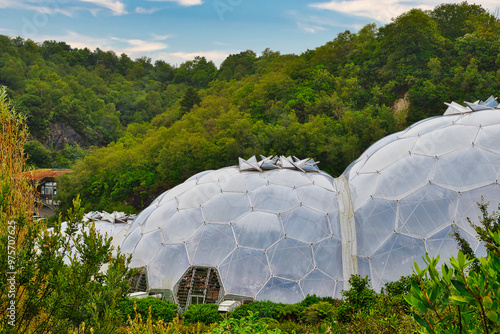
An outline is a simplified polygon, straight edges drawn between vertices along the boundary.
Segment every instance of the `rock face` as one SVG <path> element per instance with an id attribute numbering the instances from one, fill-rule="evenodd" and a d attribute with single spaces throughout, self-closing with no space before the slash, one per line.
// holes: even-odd
<path id="1" fill-rule="evenodd" d="M 83 144 L 83 140 L 81 136 L 71 127 L 63 123 L 55 123 L 50 125 L 50 133 L 47 141 L 47 145 L 57 151 L 61 150 L 68 144 L 73 145 L 71 144 L 77 143 L 81 145 Z"/>

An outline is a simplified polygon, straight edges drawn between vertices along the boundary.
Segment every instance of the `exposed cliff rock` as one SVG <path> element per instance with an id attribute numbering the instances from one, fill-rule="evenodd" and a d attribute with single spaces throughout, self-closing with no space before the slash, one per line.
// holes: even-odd
<path id="1" fill-rule="evenodd" d="M 77 143 L 82 146 L 83 140 L 81 136 L 71 127 L 63 123 L 55 123 L 51 124 L 49 136 L 47 142 L 47 146 L 52 147 L 56 152 L 62 149 L 68 144 L 72 144 Z"/>

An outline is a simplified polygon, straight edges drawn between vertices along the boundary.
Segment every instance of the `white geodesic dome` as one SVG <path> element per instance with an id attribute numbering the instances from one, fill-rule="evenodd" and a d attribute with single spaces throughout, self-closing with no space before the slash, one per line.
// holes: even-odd
<path id="1" fill-rule="evenodd" d="M 211 268 L 217 271 L 222 285 L 218 299 L 228 295 L 257 300 L 272 300 L 292 303 L 300 301 L 308 294 L 339 296 L 343 285 L 340 230 L 337 201 L 337 193 L 333 178 L 310 164 L 303 168 L 315 168 L 313 172 L 300 171 L 292 166 L 281 168 L 269 163 L 268 169 L 255 170 L 252 165 L 260 169 L 256 162 L 242 160 L 239 167 L 230 167 L 198 174 L 161 195 L 135 219 L 121 245 L 122 251 L 133 255 L 131 267 L 146 267 L 150 290 L 172 291 L 174 298 L 180 299 L 179 280 L 191 280 L 191 268 Z M 292 159 L 281 157 L 282 161 L 293 164 Z"/>
<path id="2" fill-rule="evenodd" d="M 426 119 L 400 132 L 384 138 L 373 145 L 343 173 L 349 183 L 356 225 L 357 261 L 359 274 L 370 277 L 375 288 L 379 289 L 384 283 L 412 273 L 413 262 L 421 264 L 426 252 L 431 256 L 440 255 L 441 261 L 457 253 L 457 244 L 450 235 L 453 225 L 457 226 L 461 234 L 478 254 L 484 252 L 467 220 L 467 216 L 477 223 L 480 215 L 476 202 L 481 201 L 481 196 L 495 205 L 500 202 L 500 188 L 498 181 L 500 174 L 500 110 L 496 109 L 474 111 L 452 104 L 444 116 Z"/>
<path id="3" fill-rule="evenodd" d="M 480 214 L 477 204 L 481 197 L 495 205 L 500 202 L 500 109 L 495 99 L 491 98 L 486 101 L 467 104 L 467 108 L 451 102 L 444 116 L 426 119 L 398 133 L 385 137 L 370 147 L 336 179 L 319 170 L 313 160 L 287 157 L 240 160 L 240 165 L 200 173 L 161 195 L 114 239 L 124 252 L 132 254 L 132 267 L 146 267 L 149 290 L 166 292 L 184 307 L 191 298 L 196 302 L 216 302 L 226 298 L 243 298 L 290 303 L 300 301 L 308 294 L 338 297 L 352 273 L 370 277 L 373 286 L 377 291 L 386 283 L 412 273 L 413 262 L 421 263 L 426 253 L 446 259 L 457 252 L 457 244 L 450 235 L 455 225 L 479 256 L 485 253 L 467 220 L 468 216 L 475 222 Z"/>

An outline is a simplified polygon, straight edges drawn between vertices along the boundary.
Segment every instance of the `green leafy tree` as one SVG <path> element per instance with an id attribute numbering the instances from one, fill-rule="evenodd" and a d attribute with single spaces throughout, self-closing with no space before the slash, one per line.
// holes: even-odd
<path id="1" fill-rule="evenodd" d="M 458 4 L 456 3 L 444 3 L 437 6 L 431 11 L 429 13 L 430 17 L 436 21 L 443 37 L 450 39 L 452 41 L 474 31 L 475 29 L 474 23 L 482 20 L 487 14 L 486 10 L 479 5 L 474 4 L 470 4 L 465 1 Z"/>
<path id="2" fill-rule="evenodd" d="M 24 150 L 27 155 L 27 162 L 28 164 L 39 168 L 43 168 L 50 167 L 53 159 L 50 151 L 46 148 L 38 141 L 29 141 L 24 145 Z"/>
<path id="3" fill-rule="evenodd" d="M 0 123 L 2 127 L 0 138 L 0 149 L 2 156 L 0 163 L 0 251 L 0 275 L 6 279 L 0 280 L 0 331 L 10 333 L 43 333 L 66 332 L 78 329 L 83 322 L 87 325 L 86 332 L 112 333 L 118 325 L 116 303 L 124 298 L 129 289 L 128 278 L 132 274 L 127 267 L 130 260 L 118 252 L 114 257 L 110 239 L 104 237 L 90 224 L 83 230 L 79 225 L 84 212 L 78 198 L 74 202 L 74 208 L 67 212 L 65 230 L 60 217 L 50 232 L 43 221 L 37 221 L 32 218 L 35 196 L 33 186 L 24 174 L 26 160 L 23 149 L 28 135 L 23 117 L 9 106 L 4 86 L 0 90 Z M 100 267 L 108 262 L 108 269 L 103 272 Z"/>
<path id="4" fill-rule="evenodd" d="M 180 101 L 180 105 L 183 112 L 187 112 L 191 110 L 195 105 L 200 105 L 201 101 L 201 99 L 198 94 L 195 88 L 191 87 L 188 87 L 183 97 Z"/>

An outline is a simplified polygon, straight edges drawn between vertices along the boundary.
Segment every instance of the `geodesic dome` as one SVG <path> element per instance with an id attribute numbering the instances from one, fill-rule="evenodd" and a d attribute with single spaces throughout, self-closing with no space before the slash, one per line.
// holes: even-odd
<path id="1" fill-rule="evenodd" d="M 490 98 L 486 102 L 470 104 L 466 108 L 454 103 L 450 104 L 445 116 L 426 119 L 400 132 L 381 139 L 364 152 L 344 173 L 350 188 L 356 225 L 357 261 L 359 274 L 370 277 L 375 288 L 380 288 L 384 283 L 412 273 L 413 262 L 423 264 L 422 258 L 427 251 L 431 257 L 439 255 L 442 261 L 457 253 L 457 244 L 450 235 L 454 224 L 476 252 L 484 252 L 475 237 L 475 233 L 467 220 L 467 216 L 477 223 L 480 212 L 476 204 L 482 197 L 496 204 L 500 202 L 500 188 L 498 181 L 500 174 L 500 113 L 496 99 Z"/>
<path id="2" fill-rule="evenodd" d="M 255 159 L 245 160 L 241 159 L 239 167 L 230 167 L 198 174 L 161 195 L 139 215 L 130 227 L 121 246 L 123 252 L 133 253 L 131 267 L 146 267 L 150 289 L 171 292 L 175 300 L 183 306 L 190 303 L 188 299 L 195 295 L 206 301 L 211 296 L 213 302 L 228 295 L 235 297 L 262 300 L 278 300 L 291 303 L 301 301 L 307 294 L 330 295 L 339 295 L 343 285 L 340 231 L 336 188 L 332 177 L 322 172 L 308 159 L 300 161 L 282 157 L 278 159 L 263 159 L 259 165 Z M 197 291 L 195 285 L 202 285 L 213 292 Z"/>
<path id="3" fill-rule="evenodd" d="M 500 112 L 495 98 L 482 102 L 468 103 L 467 108 L 452 102 L 444 116 L 426 119 L 398 133 L 385 137 L 371 146 L 336 179 L 319 170 L 314 161 L 287 157 L 240 160 L 239 165 L 200 173 L 161 195 L 147 208 L 116 239 L 123 252 L 132 254 L 132 267 L 147 268 L 149 290 L 166 292 L 183 307 L 193 302 L 217 302 L 226 298 L 243 298 L 290 303 L 298 302 L 308 294 L 338 297 L 349 277 L 354 274 L 371 277 L 372 286 L 378 291 L 387 282 L 411 273 L 414 262 L 421 264 L 425 253 L 446 259 L 457 251 L 457 244 L 450 235 L 454 225 L 479 255 L 484 252 L 466 218 L 476 219 L 480 214 L 476 202 L 483 197 L 495 204 L 500 202 Z"/>

